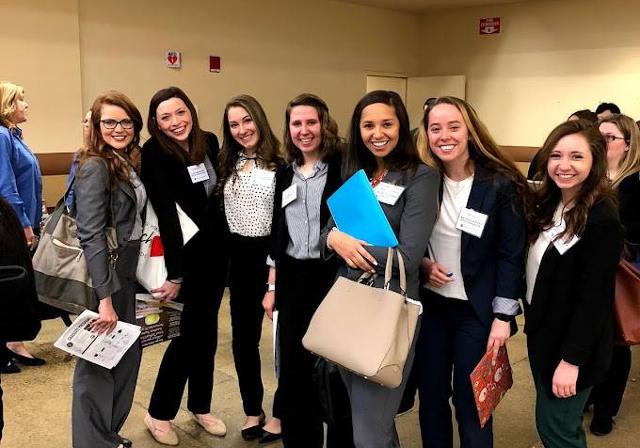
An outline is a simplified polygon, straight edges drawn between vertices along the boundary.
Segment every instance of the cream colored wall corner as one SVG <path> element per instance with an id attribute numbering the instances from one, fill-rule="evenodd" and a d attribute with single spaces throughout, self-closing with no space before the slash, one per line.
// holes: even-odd
<path id="1" fill-rule="evenodd" d="M 120 89 L 130 95 L 146 116 L 149 99 L 158 89 L 171 85 L 181 86 L 199 107 L 201 126 L 220 134 L 224 104 L 233 96 L 243 93 L 254 95 L 264 106 L 276 134 L 282 136 L 285 105 L 290 99 L 302 92 L 316 93 L 327 101 L 344 134 L 355 103 L 365 93 L 367 72 L 382 72 L 412 75 L 417 71 L 417 43 L 414 38 L 418 28 L 418 18 L 411 15 L 331 1 L 318 0 L 300 1 L 289 0 L 273 1 L 241 0 L 230 2 L 202 0 L 184 0 L 177 9 L 175 1 L 157 0 L 152 3 L 142 0 L 112 0 L 108 9 L 102 2 L 80 2 L 80 21 L 83 104 L 88 104 L 94 96 L 108 88 Z M 183 69 L 167 69 L 162 58 L 169 49 L 182 51 Z M 222 56 L 222 72 L 217 74 L 208 72 L 208 55 Z"/>
<path id="2" fill-rule="evenodd" d="M 467 99 L 473 104 L 500 144 L 507 145 L 540 145 L 550 130 L 576 109 L 592 108 L 602 101 L 613 101 L 636 120 L 640 119 L 640 14 L 640 2 L 632 0 L 547 0 L 526 2 L 508 5 L 445 11 L 423 15 L 420 22 L 422 46 L 419 71 L 421 76 L 463 74 L 467 76 Z M 478 32 L 479 17 L 502 17 L 502 34 L 481 37 Z"/>
<path id="3" fill-rule="evenodd" d="M 25 141 L 36 152 L 63 152 L 76 150 L 82 138 L 81 124 L 82 112 L 78 9 L 78 0 L 3 0 L 0 4 L 0 15 L 2 22 L 0 29 L 0 80 L 11 81 L 24 87 L 26 99 L 30 106 L 28 120 L 23 126 Z"/>

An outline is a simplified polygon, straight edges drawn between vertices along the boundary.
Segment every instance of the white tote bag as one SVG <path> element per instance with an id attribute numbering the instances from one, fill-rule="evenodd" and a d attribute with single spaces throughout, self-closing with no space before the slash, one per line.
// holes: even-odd
<path id="1" fill-rule="evenodd" d="M 148 291 L 161 287 L 167 279 L 167 271 L 164 258 L 164 250 L 160 235 L 157 216 L 150 202 L 146 203 L 146 217 L 141 242 L 136 274 L 138 282 Z M 176 208 L 183 238 L 183 244 L 187 243 L 199 230 L 197 226 L 177 203 Z"/>

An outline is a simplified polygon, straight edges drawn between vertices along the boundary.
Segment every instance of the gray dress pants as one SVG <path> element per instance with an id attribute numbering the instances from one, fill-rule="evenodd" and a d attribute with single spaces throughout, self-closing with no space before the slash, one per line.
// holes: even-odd
<path id="1" fill-rule="evenodd" d="M 402 383 L 397 388 L 391 389 L 372 382 L 358 375 L 340 368 L 341 375 L 350 398 L 352 419 L 354 444 L 356 448 L 401 448 L 395 425 L 395 419 L 412 366 L 415 353 L 415 346 L 419 330 L 420 322 L 418 322 L 413 342 L 404 367 Z"/>
<path id="2" fill-rule="evenodd" d="M 142 351 L 138 341 L 127 352 L 116 366 L 110 370 L 81 359 L 77 360 L 73 381 L 72 426 L 73 448 L 116 448 L 122 441 L 118 434 L 128 415 L 132 405 Z M 126 246 L 120 253 L 116 266 L 122 288 L 112 296 L 113 305 L 120 321 L 135 324 L 135 296 L 136 290 L 135 269 L 138 253 L 137 245 Z"/>

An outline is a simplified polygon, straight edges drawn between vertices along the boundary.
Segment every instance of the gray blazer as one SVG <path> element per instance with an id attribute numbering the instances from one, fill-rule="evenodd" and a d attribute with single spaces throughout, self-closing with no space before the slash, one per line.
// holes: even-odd
<path id="1" fill-rule="evenodd" d="M 402 255 L 405 263 L 407 278 L 407 293 L 410 298 L 418 300 L 419 280 L 419 268 L 426 249 L 427 243 L 436 220 L 438 209 L 438 191 L 440 183 L 440 176 L 436 171 L 421 163 L 414 174 L 406 171 L 389 171 L 383 182 L 404 186 L 405 190 L 393 206 L 381 203 L 382 208 L 399 242 L 398 249 Z M 377 278 L 374 284 L 377 287 L 383 287 L 384 279 L 384 270 L 386 265 L 388 248 L 369 246 L 365 248 L 375 257 L 378 264 L 376 268 Z M 323 231 L 321 237 L 321 249 L 325 258 L 332 256 L 326 246 L 326 239 L 329 231 L 335 224 L 332 218 Z M 361 270 L 350 268 L 344 263 L 337 274 L 355 280 L 362 274 Z M 390 288 L 397 291 L 399 287 L 399 275 L 395 259 L 393 277 Z"/>
<path id="2" fill-rule="evenodd" d="M 117 181 L 114 186 L 110 187 L 109 173 L 105 161 L 97 157 L 92 157 L 85 161 L 80 168 L 74 184 L 76 217 L 79 238 L 98 301 L 111 295 L 121 289 L 121 282 L 110 259 L 107 243 L 106 232 L 108 227 L 115 227 L 119 250 L 128 241 L 134 226 L 136 215 L 136 195 L 131 185 L 127 182 Z"/>

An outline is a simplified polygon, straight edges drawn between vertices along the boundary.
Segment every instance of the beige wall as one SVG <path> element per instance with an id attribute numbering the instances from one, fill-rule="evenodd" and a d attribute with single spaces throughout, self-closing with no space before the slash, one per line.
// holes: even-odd
<path id="1" fill-rule="evenodd" d="M 81 127 L 82 111 L 78 12 L 78 0 L 1 0 L 0 5 L 0 17 L 2 21 L 0 29 L 0 80 L 11 81 L 24 87 L 26 99 L 30 106 L 28 121 L 23 126 L 25 140 L 35 152 L 48 152 L 71 151 L 77 147 L 82 137 Z"/>
<path id="2" fill-rule="evenodd" d="M 216 132 L 220 131 L 223 108 L 227 100 L 240 93 L 251 93 L 263 104 L 276 134 L 281 136 L 285 104 L 303 90 L 316 93 L 325 99 L 344 131 L 355 102 L 365 93 L 367 72 L 385 72 L 410 74 L 417 69 L 413 39 L 417 31 L 418 18 L 410 15 L 330 1 L 314 0 L 307 1 L 285 0 L 277 1 L 239 0 L 233 1 L 183 0 L 177 9 L 175 1 L 159 0 L 152 2 L 141 0 L 113 0 L 106 9 L 103 2 L 80 2 L 80 20 L 83 103 L 88 104 L 95 95 L 108 88 L 121 89 L 133 98 L 145 115 L 149 99 L 157 89 L 174 84 L 184 88 L 199 108 L 202 127 Z M 178 71 L 164 67 L 164 52 L 170 49 L 182 50 L 183 68 Z M 208 73 L 208 55 L 219 55 L 222 59 L 222 73 Z"/>
<path id="3" fill-rule="evenodd" d="M 446 11 L 424 15 L 420 22 L 422 47 L 419 70 L 422 76 L 435 75 L 464 74 L 467 79 L 467 98 L 476 108 L 501 145 L 540 145 L 552 127 L 577 109 L 594 108 L 601 101 L 614 101 L 623 111 L 640 120 L 640 2 L 633 0 L 546 0 L 498 6 Z M 500 16 L 503 24 L 502 35 L 480 36 L 478 32 L 478 18 Z"/>

